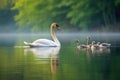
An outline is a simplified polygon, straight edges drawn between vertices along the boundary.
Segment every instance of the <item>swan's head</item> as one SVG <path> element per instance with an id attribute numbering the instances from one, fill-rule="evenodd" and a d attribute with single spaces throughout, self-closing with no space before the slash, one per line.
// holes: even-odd
<path id="1" fill-rule="evenodd" d="M 59 30 L 60 30 L 60 26 L 56 23 L 52 23 L 51 25 L 55 30 L 55 28 Z"/>

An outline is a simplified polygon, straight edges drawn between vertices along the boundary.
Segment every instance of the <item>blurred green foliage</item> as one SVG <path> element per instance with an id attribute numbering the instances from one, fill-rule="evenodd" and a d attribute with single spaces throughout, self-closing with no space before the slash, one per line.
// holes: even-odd
<path id="1" fill-rule="evenodd" d="M 11 9 L 14 5 L 16 0 L 0 0 L 0 32 L 5 32 L 5 33 L 13 31 L 15 32 L 16 29 L 17 31 L 17 27 L 14 20 L 14 16 L 18 13 L 17 12 L 16 10 L 11 10 Z"/>
<path id="2" fill-rule="evenodd" d="M 120 1 L 118 0 L 1 0 L 3 4 L 3 5 L 0 6 L 0 8 L 4 8 L 2 7 L 9 4 L 14 4 L 13 6 L 9 7 L 8 8 L 13 11 L 18 11 L 18 13 L 11 16 L 14 17 L 15 15 L 15 20 L 20 28 L 32 29 L 32 31 L 43 31 L 48 30 L 50 25 L 52 22 L 56 22 L 62 26 L 66 29 L 71 29 L 86 30 L 96 30 L 101 28 L 115 29 L 120 28 L 120 27 L 116 25 L 119 24 L 120 20 L 120 11 L 119 13 L 120 5 Z"/>

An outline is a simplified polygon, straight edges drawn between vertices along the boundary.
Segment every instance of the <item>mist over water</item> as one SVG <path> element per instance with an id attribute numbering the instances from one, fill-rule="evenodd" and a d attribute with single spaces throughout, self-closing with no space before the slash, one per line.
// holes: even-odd
<path id="1" fill-rule="evenodd" d="M 73 44 L 75 40 L 79 40 L 83 43 L 86 43 L 86 37 L 89 36 L 91 38 L 90 41 L 105 42 L 113 43 L 113 45 L 119 44 L 118 45 L 120 44 L 120 43 L 118 43 L 120 40 L 120 33 L 113 33 L 111 32 L 107 33 L 103 32 L 105 33 L 91 32 L 70 32 L 72 33 L 68 32 L 67 33 L 63 32 L 65 33 L 61 32 L 57 32 L 56 35 L 58 39 L 58 41 L 59 39 L 62 45 L 62 43 L 67 44 Z M 1 33 L 0 36 L 0 45 L 3 46 L 7 45 L 10 46 L 10 45 L 14 45 L 18 40 L 21 46 L 22 44 L 23 46 L 23 41 L 33 42 L 34 41 L 38 39 L 50 39 L 52 40 L 51 34 L 47 32 L 45 33 Z M 7 44 L 11 44 L 9 45 Z"/>

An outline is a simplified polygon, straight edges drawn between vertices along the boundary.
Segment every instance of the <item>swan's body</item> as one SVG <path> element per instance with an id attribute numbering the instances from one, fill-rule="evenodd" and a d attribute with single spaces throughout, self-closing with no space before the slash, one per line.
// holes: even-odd
<path id="1" fill-rule="evenodd" d="M 24 41 L 24 44 L 31 47 L 55 47 L 60 46 L 60 43 L 55 34 L 54 31 L 55 27 L 56 29 L 60 29 L 57 23 L 52 23 L 50 28 L 50 32 L 53 39 L 53 42 L 52 40 L 44 39 L 40 39 L 36 40 L 32 43 L 29 43 Z"/>
<path id="2" fill-rule="evenodd" d="M 45 46 L 43 47 L 48 47 L 52 46 L 50 47 L 58 46 L 60 45 L 57 45 L 54 41 L 46 39 L 39 39 L 37 40 L 32 43 L 28 43 L 24 41 L 24 45 L 25 44 L 31 47 L 38 47 Z"/>

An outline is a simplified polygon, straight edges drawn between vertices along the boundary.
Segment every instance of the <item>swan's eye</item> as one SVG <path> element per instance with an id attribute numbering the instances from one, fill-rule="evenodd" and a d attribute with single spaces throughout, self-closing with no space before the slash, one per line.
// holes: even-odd
<path id="1" fill-rule="evenodd" d="M 56 27 L 59 27 L 58 23 L 57 25 L 56 23 Z"/>
<path id="2" fill-rule="evenodd" d="M 60 28 L 58 24 L 56 23 L 54 23 L 50 26 L 54 26 L 52 27 L 55 28 L 59 30 Z"/>

